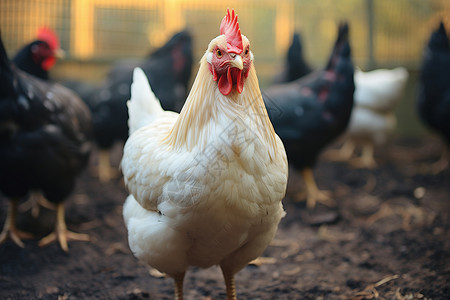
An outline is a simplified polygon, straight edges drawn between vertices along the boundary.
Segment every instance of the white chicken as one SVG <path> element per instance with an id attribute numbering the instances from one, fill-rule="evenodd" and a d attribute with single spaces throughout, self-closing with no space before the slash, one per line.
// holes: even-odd
<path id="1" fill-rule="evenodd" d="M 129 102 L 129 116 L 130 136 L 125 146 L 121 165 L 125 182 L 130 194 L 124 205 L 123 212 L 130 247 L 135 257 L 175 279 L 175 299 L 183 299 L 183 278 L 189 266 L 207 267 L 220 265 L 225 280 L 228 299 L 236 299 L 234 275 L 251 261 L 261 255 L 274 236 L 281 218 L 285 215 L 281 201 L 285 194 L 288 174 L 286 154 L 282 142 L 275 133 L 266 111 L 259 87 L 248 39 L 241 34 L 235 13 L 228 11 L 220 26 L 220 35 L 212 40 L 200 62 L 199 70 L 191 91 L 180 114 L 163 110 L 151 90 L 145 74 L 139 69 L 134 70 L 131 98 Z"/>
<path id="2" fill-rule="evenodd" d="M 363 168 L 372 168 L 376 166 L 373 154 L 374 149 L 374 145 L 380 145 L 386 142 L 388 135 L 396 128 L 396 118 L 393 110 L 401 98 L 403 94 L 409 75 L 408 71 L 402 67 L 398 67 L 390 70 L 386 69 L 379 69 L 368 72 L 364 72 L 358 69 L 355 70 L 354 79 L 355 83 L 354 104 L 349 124 L 344 137 L 345 141 L 341 149 L 337 151 L 330 151 L 326 154 L 330 159 L 338 161 L 348 161 L 352 156 L 357 146 L 362 146 L 361 155 L 349 161 L 353 166 Z"/>

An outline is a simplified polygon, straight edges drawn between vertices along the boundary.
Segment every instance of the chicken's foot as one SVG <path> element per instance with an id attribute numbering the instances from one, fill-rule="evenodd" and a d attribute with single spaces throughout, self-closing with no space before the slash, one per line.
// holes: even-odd
<path id="1" fill-rule="evenodd" d="M 28 239 L 34 237 L 30 233 L 24 232 L 18 229 L 15 224 L 16 222 L 16 218 L 19 199 L 13 198 L 10 202 L 8 209 L 7 217 L 2 231 L 0 235 L 0 244 L 4 242 L 9 237 L 17 245 L 22 248 L 24 248 L 24 245 L 21 239 Z"/>
<path id="2" fill-rule="evenodd" d="M 356 158 L 350 160 L 350 163 L 353 167 L 358 168 L 363 168 L 372 169 L 376 167 L 376 163 L 374 159 L 374 147 L 372 142 L 366 142 L 363 146 L 362 151 L 360 156 Z"/>
<path id="3" fill-rule="evenodd" d="M 307 195 L 306 197 L 307 205 L 307 209 L 313 209 L 318 201 L 319 202 L 327 206 L 335 206 L 335 202 L 330 196 L 329 192 L 320 190 L 317 186 L 312 170 L 310 168 L 306 168 L 301 171 L 305 183 Z"/>
<path id="4" fill-rule="evenodd" d="M 324 155 L 327 160 L 332 161 L 348 161 L 352 156 L 354 152 L 356 146 L 355 146 L 354 142 L 348 139 L 344 143 L 341 147 L 340 149 L 331 149 L 327 151 Z"/>
<path id="5" fill-rule="evenodd" d="M 40 247 L 46 246 L 54 241 L 58 240 L 61 247 L 63 251 L 68 252 L 68 240 L 83 241 L 89 241 L 90 239 L 87 234 L 83 234 L 72 232 L 68 230 L 66 225 L 64 211 L 64 203 L 58 203 L 56 207 L 56 211 L 57 215 L 55 228 L 54 232 L 43 238 L 39 242 Z"/>

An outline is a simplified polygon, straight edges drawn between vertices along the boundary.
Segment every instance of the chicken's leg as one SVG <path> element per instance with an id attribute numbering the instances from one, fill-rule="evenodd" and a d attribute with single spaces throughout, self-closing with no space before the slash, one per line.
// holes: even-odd
<path id="1" fill-rule="evenodd" d="M 177 274 L 173 276 L 175 283 L 175 300 L 182 300 L 183 298 L 183 285 L 185 273 L 184 271 L 183 273 Z"/>
<path id="2" fill-rule="evenodd" d="M 357 168 L 365 168 L 372 169 L 376 167 L 376 163 L 374 159 L 374 147 L 372 142 L 366 142 L 363 146 L 361 156 L 353 159 L 350 161 L 351 165 Z"/>
<path id="3" fill-rule="evenodd" d="M 355 149 L 355 145 L 354 142 L 349 139 L 347 139 L 341 147 L 340 149 L 330 149 L 325 153 L 324 154 L 325 158 L 329 160 L 330 161 L 348 161 L 352 156 Z"/>
<path id="4" fill-rule="evenodd" d="M 223 267 L 221 267 L 225 282 L 226 286 L 227 300 L 237 300 L 235 284 L 234 274 L 225 270 Z"/>
<path id="5" fill-rule="evenodd" d="M 9 236 L 13 242 L 20 247 L 24 249 L 24 245 L 21 239 L 32 238 L 32 234 L 24 232 L 17 229 L 15 224 L 16 220 L 17 210 L 19 199 L 13 198 L 10 202 L 7 215 L 3 229 L 0 235 L 0 244 L 4 242 Z"/>
<path id="6" fill-rule="evenodd" d="M 56 207 L 56 211 L 57 215 L 55 228 L 54 232 L 43 238 L 39 242 L 39 246 L 41 247 L 45 246 L 58 239 L 60 245 L 64 252 L 68 252 L 68 246 L 67 242 L 70 240 L 83 241 L 90 241 L 88 234 L 83 234 L 72 232 L 67 229 L 65 220 L 64 211 L 64 203 L 58 203 Z"/>
<path id="7" fill-rule="evenodd" d="M 301 172 L 306 185 L 307 193 L 307 207 L 310 209 L 315 208 L 316 202 L 320 202 L 325 205 L 330 206 L 334 206 L 335 202 L 331 198 L 326 192 L 319 190 L 316 184 L 313 173 L 311 168 L 304 168 Z"/>
<path id="8" fill-rule="evenodd" d="M 98 174 L 100 182 L 106 183 L 117 176 L 117 171 L 113 168 L 112 167 L 111 168 L 109 151 L 101 149 L 99 152 L 99 155 L 98 160 L 99 158 L 98 167 Z"/>

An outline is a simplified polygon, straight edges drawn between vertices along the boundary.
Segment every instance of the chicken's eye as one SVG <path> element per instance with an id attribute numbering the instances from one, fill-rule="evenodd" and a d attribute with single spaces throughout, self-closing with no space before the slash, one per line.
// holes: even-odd
<path id="1" fill-rule="evenodd" d="M 247 47 L 244 53 L 244 55 L 248 55 L 249 51 L 249 47 Z"/>
<path id="2" fill-rule="evenodd" d="M 221 58 L 223 55 L 220 49 L 217 49 L 216 52 L 216 56 L 219 58 Z"/>

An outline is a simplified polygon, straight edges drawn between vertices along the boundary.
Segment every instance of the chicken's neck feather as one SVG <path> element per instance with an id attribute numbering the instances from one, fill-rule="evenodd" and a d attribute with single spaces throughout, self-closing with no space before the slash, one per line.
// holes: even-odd
<path id="1" fill-rule="evenodd" d="M 251 66 L 242 94 L 233 91 L 227 97 L 221 94 L 208 68 L 208 64 L 205 54 L 201 60 L 199 70 L 185 104 L 177 120 L 167 136 L 165 140 L 172 148 L 179 148 L 184 147 L 190 150 L 197 145 L 207 146 L 205 144 L 210 133 L 210 125 L 218 121 L 221 116 L 225 115 L 231 120 L 248 117 L 252 118 L 259 136 L 263 139 L 271 158 L 275 158 L 277 151 L 277 144 L 276 135 L 267 113 L 260 90 L 259 85 L 254 66 Z"/>

